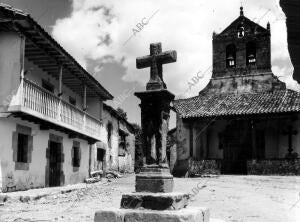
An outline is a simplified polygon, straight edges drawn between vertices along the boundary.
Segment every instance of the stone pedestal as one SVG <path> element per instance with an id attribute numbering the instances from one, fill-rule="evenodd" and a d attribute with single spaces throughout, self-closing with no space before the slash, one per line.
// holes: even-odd
<path id="1" fill-rule="evenodd" d="M 169 168 L 163 168 L 156 166 L 148 166 L 142 168 L 140 173 L 136 175 L 136 192 L 151 192 L 156 193 L 160 192 L 164 193 L 168 193 L 173 191 L 173 177 L 170 173 L 170 172 Z"/>
<path id="2" fill-rule="evenodd" d="M 128 194 L 123 194 L 122 196 L 120 209 L 106 209 L 96 212 L 95 217 L 95 222 L 209 222 L 209 210 L 206 208 L 196 207 L 198 208 L 187 207 L 190 199 L 189 194 L 186 194 L 173 192 L 173 177 L 170 173 L 168 168 L 164 168 L 157 166 L 148 166 L 143 168 L 140 173 L 136 175 L 136 192 Z"/>

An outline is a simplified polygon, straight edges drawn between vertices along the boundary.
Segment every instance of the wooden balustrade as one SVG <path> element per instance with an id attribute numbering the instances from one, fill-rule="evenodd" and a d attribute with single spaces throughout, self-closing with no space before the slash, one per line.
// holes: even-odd
<path id="1" fill-rule="evenodd" d="M 19 101 L 21 106 L 28 110 L 33 111 L 32 114 L 36 113 L 40 116 L 48 120 L 53 120 L 52 122 L 77 131 L 86 135 L 99 139 L 100 135 L 101 122 L 95 118 L 89 115 L 85 112 L 72 105 L 55 95 L 36 84 L 27 79 L 23 79 L 18 92 L 20 100 Z"/>
<path id="2" fill-rule="evenodd" d="M 58 114 L 57 112 L 60 101 L 59 98 L 46 91 L 46 90 L 39 86 L 33 83 L 28 80 L 24 79 L 23 83 L 22 104 L 23 107 L 30 109 L 50 118 L 57 118 Z"/>

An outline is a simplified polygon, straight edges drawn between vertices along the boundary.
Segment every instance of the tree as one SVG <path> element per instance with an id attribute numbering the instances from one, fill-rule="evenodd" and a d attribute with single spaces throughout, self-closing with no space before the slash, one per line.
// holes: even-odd
<path id="1" fill-rule="evenodd" d="M 118 114 L 123 118 L 126 120 L 127 120 L 127 114 L 122 108 L 118 107 L 117 110 Z"/>

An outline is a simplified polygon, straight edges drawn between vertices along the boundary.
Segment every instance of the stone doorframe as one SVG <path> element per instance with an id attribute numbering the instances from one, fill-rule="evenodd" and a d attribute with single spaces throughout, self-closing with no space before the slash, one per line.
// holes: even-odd
<path id="1" fill-rule="evenodd" d="M 60 186 L 64 185 L 65 181 L 65 177 L 63 169 L 64 158 L 63 145 L 63 138 L 62 136 L 58 136 L 50 133 L 49 135 L 48 146 L 46 149 L 46 159 L 45 176 L 45 186 L 48 187 L 49 187 L 49 183 L 50 167 L 50 142 L 54 142 L 62 144 L 61 145 L 61 154 L 59 166 L 60 170 L 61 170 L 60 175 Z"/>

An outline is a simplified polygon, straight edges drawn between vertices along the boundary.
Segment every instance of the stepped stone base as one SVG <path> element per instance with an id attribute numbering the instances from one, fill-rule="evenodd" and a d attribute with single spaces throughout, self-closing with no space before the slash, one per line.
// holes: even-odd
<path id="1" fill-rule="evenodd" d="M 145 192 L 160 193 L 158 192 L 165 193 L 169 193 L 173 191 L 174 182 L 173 181 L 173 177 L 170 173 L 170 172 L 169 168 L 163 168 L 156 166 L 147 166 L 142 168 L 140 173 L 136 175 L 136 192 Z"/>
<path id="2" fill-rule="evenodd" d="M 121 202 L 121 208 L 128 209 L 139 209 L 160 210 L 179 210 L 186 207 L 188 205 L 190 197 L 188 194 L 176 193 L 131 193 L 129 194 L 123 194 Z"/>
<path id="3" fill-rule="evenodd" d="M 103 210 L 96 212 L 95 217 L 95 222 L 209 222 L 209 210 L 206 208 L 194 208 L 185 208 L 180 210 L 174 211 L 175 210 L 165 211 L 144 210 L 130 209 L 109 209 Z"/>

